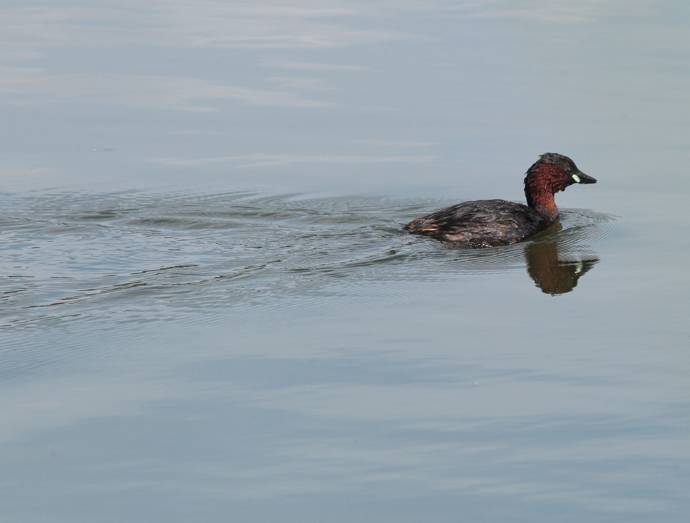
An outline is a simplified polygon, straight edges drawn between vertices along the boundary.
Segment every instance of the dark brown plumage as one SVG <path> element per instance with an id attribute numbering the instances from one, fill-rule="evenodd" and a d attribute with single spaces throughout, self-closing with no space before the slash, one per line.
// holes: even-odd
<path id="1" fill-rule="evenodd" d="M 581 172 L 570 158 L 556 153 L 545 153 L 528 169 L 524 182 L 527 205 L 498 199 L 473 201 L 458 204 L 412 220 L 404 228 L 412 233 L 428 235 L 438 239 L 462 243 L 470 247 L 485 247 L 512 244 L 523 240 L 544 229 L 557 220 L 559 214 L 553 195 L 574 183 L 596 183 L 595 179 Z"/>

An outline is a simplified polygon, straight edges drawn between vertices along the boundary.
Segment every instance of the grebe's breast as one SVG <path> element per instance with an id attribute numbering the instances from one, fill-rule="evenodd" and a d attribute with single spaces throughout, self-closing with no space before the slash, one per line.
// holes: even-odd
<path id="1" fill-rule="evenodd" d="M 498 199 L 463 202 L 415 219 L 404 227 L 412 233 L 428 235 L 440 239 L 463 243 L 471 247 L 481 247 L 506 245 L 518 242 L 547 227 L 552 221 L 525 205 Z"/>

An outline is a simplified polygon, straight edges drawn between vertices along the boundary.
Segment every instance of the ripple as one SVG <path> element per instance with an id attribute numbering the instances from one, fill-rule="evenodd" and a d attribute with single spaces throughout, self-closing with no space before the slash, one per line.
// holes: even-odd
<path id="1" fill-rule="evenodd" d="M 560 223 L 535 237 L 533 242 L 485 249 L 471 249 L 405 233 L 400 226 L 413 215 L 444 202 L 397 200 L 382 198 L 309 198 L 302 195 L 260 196 L 248 193 L 181 195 L 127 193 L 96 195 L 58 193 L 10 198 L 6 206 L 0 267 L 7 276 L 0 279 L 0 315 L 4 328 L 39 326 L 44 322 L 77 321 L 136 312 L 138 321 L 172 316 L 186 310 L 207 310 L 256 303 L 329 290 L 335 279 L 354 288 L 362 283 L 414 279 L 433 279 L 475 274 L 525 270 L 529 261 L 524 248 L 530 243 L 555 244 L 559 263 L 575 263 L 597 259 L 587 246 L 609 235 L 614 217 L 581 209 L 564 210 Z M 542 249 L 539 260 L 544 265 L 552 255 Z M 553 273 L 532 267 L 532 276 Z"/>

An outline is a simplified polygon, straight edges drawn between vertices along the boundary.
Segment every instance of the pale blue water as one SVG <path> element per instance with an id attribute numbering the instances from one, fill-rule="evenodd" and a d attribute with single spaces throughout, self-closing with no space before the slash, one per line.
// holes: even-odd
<path id="1" fill-rule="evenodd" d="M 89 2 L 0 2 L 0 409 L 0 521 L 295 521 L 529 521 L 684 522 L 689 510 L 690 440 L 687 200 L 690 115 L 687 24 L 690 10 L 683 2 L 342 2 L 223 2 L 219 1 Z M 568 154 L 600 183 L 561 192 L 562 225 L 525 244 L 470 252 L 405 234 L 399 229 L 410 217 L 462 200 L 495 196 L 521 201 L 522 174 L 545 150 Z"/>

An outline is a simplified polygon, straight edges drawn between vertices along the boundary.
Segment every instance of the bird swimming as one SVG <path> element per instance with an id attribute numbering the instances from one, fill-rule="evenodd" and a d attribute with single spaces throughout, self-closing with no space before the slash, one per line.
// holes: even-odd
<path id="1" fill-rule="evenodd" d="M 430 236 L 442 240 L 451 241 L 471 247 L 487 247 L 513 244 L 524 240 L 554 223 L 559 218 L 559 211 L 556 205 L 554 195 L 574 184 L 596 184 L 596 179 L 580 171 L 573 161 L 565 155 L 554 153 L 545 153 L 527 170 L 524 182 L 524 189 L 527 205 L 498 199 L 470 201 L 454 205 L 414 219 L 403 228 L 411 233 Z"/>

